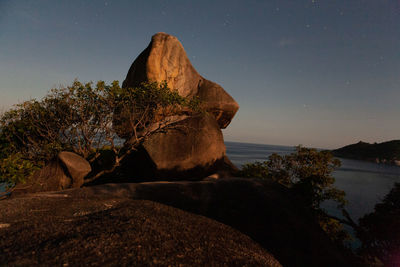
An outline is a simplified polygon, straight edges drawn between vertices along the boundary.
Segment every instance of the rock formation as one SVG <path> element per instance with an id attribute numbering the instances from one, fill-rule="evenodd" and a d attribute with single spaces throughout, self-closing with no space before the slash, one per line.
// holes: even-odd
<path id="1" fill-rule="evenodd" d="M 201 107 L 210 115 L 202 115 L 198 117 L 186 117 L 177 124 L 189 130 L 185 133 L 172 130 L 152 136 L 149 140 L 145 142 L 141 151 L 146 155 L 138 156 L 143 165 L 152 166 L 151 175 L 161 176 L 163 178 L 175 178 L 181 176 L 192 177 L 204 177 L 216 170 L 221 162 L 229 162 L 225 155 L 225 146 L 220 128 L 227 128 L 239 107 L 235 100 L 219 85 L 202 77 L 194 68 L 190 62 L 182 45 L 176 37 L 163 33 L 158 33 L 152 37 L 150 44 L 138 57 L 133 63 L 123 84 L 124 88 L 133 87 L 145 81 L 167 82 L 170 89 L 178 91 L 181 96 L 188 97 L 198 97 L 201 102 Z M 142 163 L 145 158 L 149 160 L 149 164 Z"/>
<path id="2" fill-rule="evenodd" d="M 274 257 L 249 237 L 228 226 L 208 218 L 150 201 L 132 199 L 104 194 L 83 194 L 79 197 L 69 195 L 76 189 L 55 193 L 40 193 L 2 201 L 0 207 L 0 266 L 151 266 L 272 266 L 276 267 L 281 266 Z"/>
<path id="3" fill-rule="evenodd" d="M 58 154 L 58 157 L 60 161 L 67 171 L 67 175 L 71 178 L 71 181 L 69 186 L 72 188 L 78 188 L 82 186 L 83 185 L 85 176 L 91 172 L 91 167 L 88 161 L 85 160 L 85 159 L 78 155 L 72 152 L 63 151 Z"/>
<path id="4" fill-rule="evenodd" d="M 214 118 L 208 115 L 202 115 L 195 117 L 190 117 L 180 122 L 181 125 L 185 125 L 185 128 L 179 129 L 172 129 L 164 133 L 158 133 L 143 144 L 145 149 L 151 153 L 152 160 L 156 164 L 156 168 L 160 170 L 170 169 L 174 169 L 179 172 L 184 170 L 196 168 L 198 166 L 207 166 L 211 162 L 215 162 L 219 159 L 223 158 L 225 154 L 225 150 L 223 145 L 223 136 Z M 202 129 L 199 131 L 192 129 Z M 166 157 L 166 155 L 171 155 L 171 157 Z"/>
<path id="5" fill-rule="evenodd" d="M 17 185 L 13 190 L 13 195 L 24 193 L 51 191 L 56 191 L 71 188 L 78 188 L 82 186 L 84 182 L 84 178 L 91 170 L 90 164 L 82 157 L 74 153 L 65 151 L 59 153 L 57 157 L 40 170 L 36 171 L 25 183 Z"/>
<path id="6" fill-rule="evenodd" d="M 191 263 L 191 252 L 203 263 L 208 259 L 215 263 L 211 265 L 224 265 L 225 259 L 213 254 L 219 250 L 229 251 L 228 258 L 238 259 L 238 250 L 252 255 L 239 263 L 226 262 L 227 265 L 252 266 L 259 264 L 251 260 L 256 252 L 252 243 L 245 240 L 241 241 L 243 235 L 236 231 L 238 243 L 234 244 L 227 237 L 231 238 L 231 230 L 220 228 L 220 232 L 214 233 L 214 225 L 201 216 L 193 217 L 193 214 L 202 215 L 236 229 L 256 242 L 269 252 L 284 266 L 358 266 L 352 257 L 332 243 L 316 222 L 311 214 L 287 188 L 277 183 L 258 179 L 229 178 L 206 181 L 152 182 L 141 183 L 108 184 L 50 193 L 42 193 L 3 201 L 0 206 L 0 223 L 9 224 L 8 233 L 0 244 L 0 251 L 13 247 L 18 247 L 0 256 L 0 266 L 6 257 L 15 261 L 18 251 L 27 252 L 19 257 L 31 257 L 29 253 L 38 243 L 47 245 L 41 247 L 50 251 L 37 251 L 42 258 L 61 254 L 64 259 L 70 255 L 79 255 L 74 244 L 84 247 L 83 255 L 90 255 L 88 259 L 93 260 L 93 251 L 116 251 L 132 240 L 139 240 L 145 251 L 139 252 L 132 246 L 132 255 L 127 258 L 134 259 L 140 252 L 158 258 L 179 253 L 181 246 L 173 247 L 179 244 L 188 247 L 190 252 L 183 257 Z M 189 212 L 185 213 L 161 205 L 149 210 L 145 203 L 121 209 L 121 204 L 136 200 L 153 201 Z M 214 250 L 209 247 L 210 243 L 201 243 L 201 254 L 190 249 L 192 242 L 197 245 L 199 241 L 214 238 L 214 234 L 218 235 L 220 240 L 213 244 Z M 60 248 L 52 242 L 43 240 L 48 234 L 65 240 L 65 247 Z M 32 220 L 24 220 L 24 214 L 33 209 L 41 212 L 32 212 Z M 179 265 L 180 259 L 173 263 L 173 256 L 166 261 L 173 265 Z M 29 225 L 34 225 L 34 231 L 20 231 L 24 229 L 31 229 Z M 32 243 L 17 242 L 21 239 L 28 240 Z M 153 252 L 147 249 L 147 245 L 153 245 Z M 173 248 L 161 245 L 170 243 Z M 146 230 L 146 225 L 155 227 Z M 79 233 L 76 237 L 75 230 L 79 228 Z M 172 237 L 167 237 L 164 233 L 169 233 Z M 210 265 L 198 263 L 193 265 Z M 133 236 L 128 239 L 123 236 Z M 111 257 L 109 252 L 105 257 Z"/>

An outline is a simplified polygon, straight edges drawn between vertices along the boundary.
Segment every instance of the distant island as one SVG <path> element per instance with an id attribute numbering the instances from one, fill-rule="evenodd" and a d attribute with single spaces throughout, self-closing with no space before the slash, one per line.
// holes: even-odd
<path id="1" fill-rule="evenodd" d="M 400 140 L 386 141 L 388 142 L 376 143 L 372 144 L 361 141 L 355 144 L 348 145 L 338 149 L 332 151 L 334 156 L 352 159 L 362 160 L 380 163 L 392 164 L 400 166 Z"/>

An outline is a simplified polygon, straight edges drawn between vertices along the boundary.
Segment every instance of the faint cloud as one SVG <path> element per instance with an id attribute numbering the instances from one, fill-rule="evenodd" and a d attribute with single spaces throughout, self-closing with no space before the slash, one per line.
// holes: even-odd
<path id="1" fill-rule="evenodd" d="M 278 42 L 278 46 L 281 47 L 287 47 L 293 45 L 295 44 L 293 43 L 295 43 L 293 39 L 289 38 L 283 38 Z"/>

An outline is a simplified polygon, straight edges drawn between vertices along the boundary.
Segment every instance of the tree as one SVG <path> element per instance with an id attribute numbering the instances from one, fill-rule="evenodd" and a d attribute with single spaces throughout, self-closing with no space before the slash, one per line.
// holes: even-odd
<path id="1" fill-rule="evenodd" d="M 116 80 L 110 86 L 99 80 L 95 87 L 92 83 L 83 84 L 75 80 L 71 86 L 53 89 L 41 100 L 30 100 L 16 106 L 2 115 L 0 121 L 0 182 L 20 182 L 35 169 L 40 168 L 54 157 L 61 151 L 73 151 L 93 163 L 102 155 L 101 151 L 109 150 L 112 158 L 112 163 L 109 168 L 100 170 L 92 176 L 90 180 L 96 179 L 106 173 L 114 171 L 125 157 L 131 153 L 151 135 L 155 133 L 176 127 L 177 115 L 199 112 L 199 103 L 197 99 L 190 99 L 182 97 L 175 91 L 170 90 L 166 83 L 143 83 L 139 86 L 132 88 L 121 88 Z M 12 174 L 14 169 L 20 170 Z"/>
<path id="2" fill-rule="evenodd" d="M 297 146 L 295 152 L 288 155 L 283 156 L 276 154 L 272 154 L 267 161 L 248 164 L 244 165 L 240 173 L 242 177 L 255 177 L 263 179 L 269 179 L 278 182 L 287 187 L 295 194 L 301 197 L 305 205 L 312 210 L 323 230 L 328 233 L 331 239 L 340 243 L 350 237 L 343 229 L 342 223 L 352 224 L 352 220 L 344 209 L 346 203 L 344 191 L 338 189 L 333 186 L 335 179 L 331 174 L 336 168 L 340 166 L 340 161 L 334 158 L 332 154 L 328 151 L 318 151 L 315 149 Z M 335 201 L 340 209 L 344 212 L 345 216 L 348 216 L 351 222 L 331 216 L 325 210 L 321 208 L 321 203 L 327 200 Z"/>
<path id="3" fill-rule="evenodd" d="M 359 219 L 359 228 L 357 231 L 357 237 L 362 241 L 362 245 L 360 249 L 360 253 L 372 261 L 376 256 L 386 266 L 400 266 L 400 187 L 400 183 L 395 183 L 394 187 L 384 198 L 382 202 L 375 205 L 374 212 L 366 215 Z"/>

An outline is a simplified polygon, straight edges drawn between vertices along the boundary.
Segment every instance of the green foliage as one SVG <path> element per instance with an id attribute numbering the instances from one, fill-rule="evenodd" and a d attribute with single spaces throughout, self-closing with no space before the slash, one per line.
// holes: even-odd
<path id="1" fill-rule="evenodd" d="M 345 193 L 333 187 L 335 179 L 331 174 L 335 168 L 340 167 L 340 161 L 336 159 L 327 151 L 318 151 L 315 149 L 298 146 L 295 153 L 283 156 L 276 154 L 272 154 L 267 161 L 261 163 L 259 162 L 244 165 L 241 171 L 240 175 L 244 177 L 255 177 L 274 180 L 296 191 L 305 192 L 309 199 L 306 203 L 316 210 L 320 205 L 324 200 L 335 200 L 341 207 L 346 204 L 344 197 Z"/>
<path id="2" fill-rule="evenodd" d="M 371 260 L 376 257 L 382 261 L 387 266 L 399 266 L 400 262 L 400 187 L 400 183 L 396 183 L 393 188 L 385 197 L 381 203 L 376 204 L 374 212 L 366 215 L 359 220 L 359 228 L 357 231 L 357 237 L 362 241 L 362 245 L 360 249 L 361 253 Z"/>
<path id="3" fill-rule="evenodd" d="M 101 80 L 94 86 L 92 82 L 84 84 L 76 80 L 70 86 L 53 89 L 41 100 L 29 100 L 15 106 L 0 117 L 0 150 L 1 176 L 0 181 L 6 181 L 12 183 L 22 181 L 24 176 L 29 176 L 36 167 L 44 164 L 52 159 L 61 151 L 72 151 L 93 162 L 102 155 L 101 151 L 107 146 L 114 158 L 108 162 L 114 163 L 110 170 L 114 169 L 122 159 L 153 133 L 173 126 L 173 124 L 161 122 L 163 118 L 178 113 L 199 112 L 199 100 L 181 97 L 178 93 L 169 89 L 166 83 L 144 83 L 134 88 L 121 88 L 117 80 L 108 85 Z"/>
<path id="4" fill-rule="evenodd" d="M 322 210 L 316 210 L 315 213 L 318 222 L 320 226 L 327 234 L 331 240 L 337 244 L 342 245 L 344 245 L 344 242 L 353 240 L 353 239 L 350 235 L 344 228 L 342 222 L 336 219 L 329 216 L 328 216 L 326 212 Z"/>
<path id="5" fill-rule="evenodd" d="M 41 167 L 39 163 L 35 164 L 35 163 L 29 160 L 24 159 L 22 153 L 15 153 L 0 159 L 0 183 L 6 183 L 8 187 L 10 187 L 17 183 L 24 182 L 26 178 L 33 174 L 37 170 Z"/>
<path id="6" fill-rule="evenodd" d="M 301 196 L 306 206 L 312 209 L 318 221 L 323 229 L 328 233 L 332 240 L 341 241 L 351 238 L 343 229 L 342 225 L 335 219 L 331 217 L 320 207 L 321 203 L 327 200 L 335 201 L 339 208 L 343 208 L 346 203 L 344 191 L 338 189 L 333 186 L 335 179 L 331 174 L 336 168 L 340 166 L 340 161 L 334 158 L 332 154 L 328 151 L 318 151 L 315 149 L 298 146 L 296 152 L 283 156 L 276 154 L 272 154 L 266 161 L 253 163 L 244 165 L 240 172 L 240 176 L 245 177 L 253 177 L 272 180 L 278 182 L 287 187 L 295 194 Z"/>
<path id="7" fill-rule="evenodd" d="M 137 87 L 122 89 L 114 85 L 110 89 L 110 94 L 113 98 L 112 102 L 113 108 L 113 127 L 120 136 L 130 140 L 137 132 L 147 128 L 151 124 L 159 122 L 164 118 L 170 116 L 177 115 L 189 112 L 201 112 L 198 98 L 187 98 L 180 96 L 177 91 L 171 91 L 166 82 L 160 83 L 152 82 L 150 83 L 143 83 Z"/>

